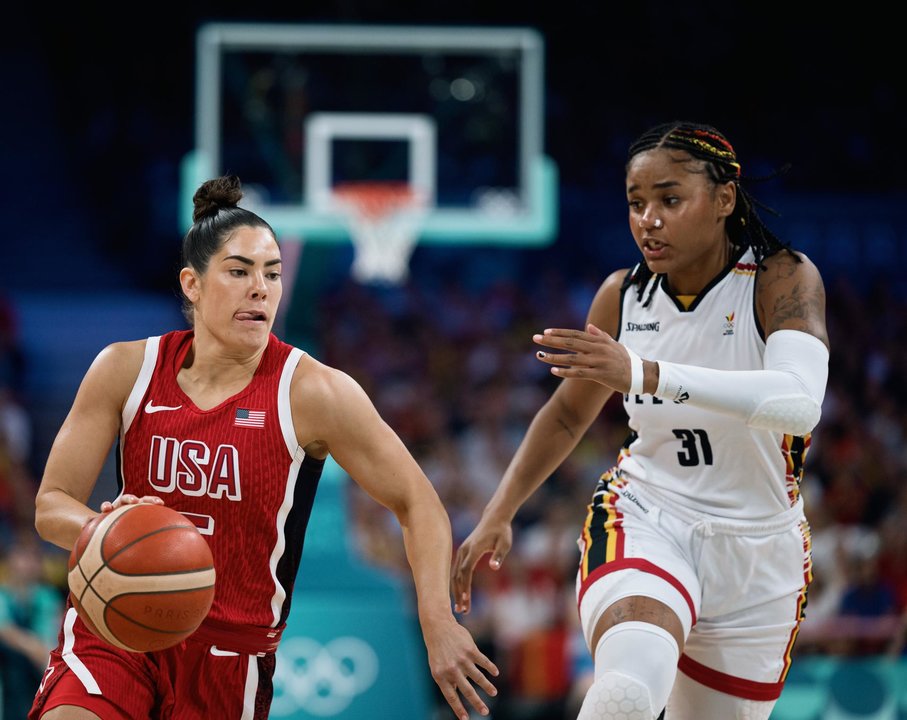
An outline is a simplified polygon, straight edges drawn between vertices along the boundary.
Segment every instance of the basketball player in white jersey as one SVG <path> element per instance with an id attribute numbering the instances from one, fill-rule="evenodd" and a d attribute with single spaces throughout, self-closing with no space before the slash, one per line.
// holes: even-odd
<path id="1" fill-rule="evenodd" d="M 457 611 L 469 611 L 472 574 L 479 559 L 489 552 L 491 569 L 499 568 L 512 544 L 511 522 L 520 507 L 572 451 L 614 391 L 623 394 L 631 432 L 615 463 L 597 482 L 579 540 L 581 556 L 577 579 L 578 611 L 586 641 L 595 661 L 594 679 L 582 705 L 578 720 L 767 720 L 784 685 L 811 578 L 810 539 L 799 488 L 811 433 L 819 419 L 829 369 L 824 290 L 819 271 L 806 257 L 783 244 L 760 220 L 751 197 L 741 184 L 741 168 L 732 145 L 713 127 L 686 122 L 656 126 L 630 147 L 626 178 L 630 230 L 643 257 L 638 265 L 607 276 L 591 305 L 584 330 L 550 328 L 535 336 L 539 357 L 562 382 L 537 414 L 476 528 L 458 549 L 451 581 Z"/>

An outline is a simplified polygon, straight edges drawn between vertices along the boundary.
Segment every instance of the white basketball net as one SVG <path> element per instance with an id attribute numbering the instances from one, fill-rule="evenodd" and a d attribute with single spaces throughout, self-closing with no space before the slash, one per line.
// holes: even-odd
<path id="1" fill-rule="evenodd" d="M 410 186 L 389 182 L 385 183 L 353 183 L 334 187 L 333 204 L 344 216 L 354 247 L 354 259 L 351 271 L 353 278 L 360 283 L 383 283 L 393 285 L 402 285 L 409 276 L 409 261 L 418 239 L 420 230 L 427 211 L 423 200 Z"/>

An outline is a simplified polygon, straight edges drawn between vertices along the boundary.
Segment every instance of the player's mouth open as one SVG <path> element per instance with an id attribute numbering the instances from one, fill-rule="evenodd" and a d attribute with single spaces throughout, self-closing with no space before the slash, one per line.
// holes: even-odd
<path id="1" fill-rule="evenodd" d="M 653 257 L 660 257 L 664 252 L 667 246 L 663 243 L 656 240 L 646 240 L 643 244 L 644 253 L 648 256 Z"/>

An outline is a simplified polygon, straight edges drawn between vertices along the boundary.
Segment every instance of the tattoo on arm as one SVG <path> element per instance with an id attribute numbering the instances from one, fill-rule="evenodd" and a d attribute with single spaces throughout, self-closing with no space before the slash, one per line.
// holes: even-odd
<path id="1" fill-rule="evenodd" d="M 821 287 L 806 287 L 798 281 L 788 293 L 782 293 L 775 299 L 770 318 L 768 330 L 769 334 L 783 327 L 802 330 L 816 333 L 816 320 L 822 317 L 825 302 L 824 293 Z"/>
<path id="2" fill-rule="evenodd" d="M 767 335 L 779 329 L 793 329 L 810 333 L 827 343 L 825 324 L 825 292 L 821 278 L 812 266 L 801 263 L 796 257 L 779 254 L 770 259 L 769 268 L 759 276 L 760 306 Z"/>

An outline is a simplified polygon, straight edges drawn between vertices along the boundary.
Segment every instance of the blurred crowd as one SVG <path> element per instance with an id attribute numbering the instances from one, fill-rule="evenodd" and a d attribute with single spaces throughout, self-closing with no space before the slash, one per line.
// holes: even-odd
<path id="1" fill-rule="evenodd" d="M 547 326 L 581 326 L 598 282 L 594 273 L 576 277 L 536 267 L 530 280 L 491 274 L 480 284 L 414 281 L 399 287 L 364 286 L 348 280 L 328 289 L 319 300 L 318 358 L 348 372 L 364 386 L 389 424 L 399 433 L 435 486 L 449 512 L 456 546 L 471 531 L 533 416 L 557 382 L 535 358 L 531 335 Z M 856 288 L 844 276 L 828 281 L 828 324 L 832 347 L 830 375 L 821 424 L 812 437 L 802 489 L 812 530 L 815 576 L 795 653 L 858 656 L 904 653 L 907 604 L 907 446 L 907 300 L 882 279 L 868 288 Z M 574 453 L 524 506 L 514 522 L 514 547 L 497 573 L 481 563 L 475 577 L 472 612 L 461 618 L 502 670 L 493 710 L 497 720 L 575 717 L 592 666 L 578 629 L 574 597 L 577 539 L 591 491 L 601 473 L 611 465 L 628 431 L 620 398 L 614 396 Z M 43 461 L 32 452 L 29 399 L 18 393 L 26 361 L 19 344 L 14 306 L 0 306 L 0 666 L 8 704 L 5 717 L 22 717 L 11 703 L 30 701 L 50 646 L 65 591 L 65 556 L 37 541 L 33 528 L 34 494 Z M 350 482 L 346 490 L 355 551 L 361 559 L 405 580 L 409 575 L 397 521 Z M 8 699 L 14 688 L 24 688 L 24 697 Z"/>
<path id="2" fill-rule="evenodd" d="M 60 555 L 43 546 L 34 531 L 34 501 L 38 475 L 34 466 L 32 420 L 27 399 L 21 395 L 27 360 L 21 346 L 16 308 L 7 298 L 0 298 L 0 720 L 25 717 L 47 662 L 50 650 L 55 644 L 63 604 L 65 576 L 61 572 Z"/>

